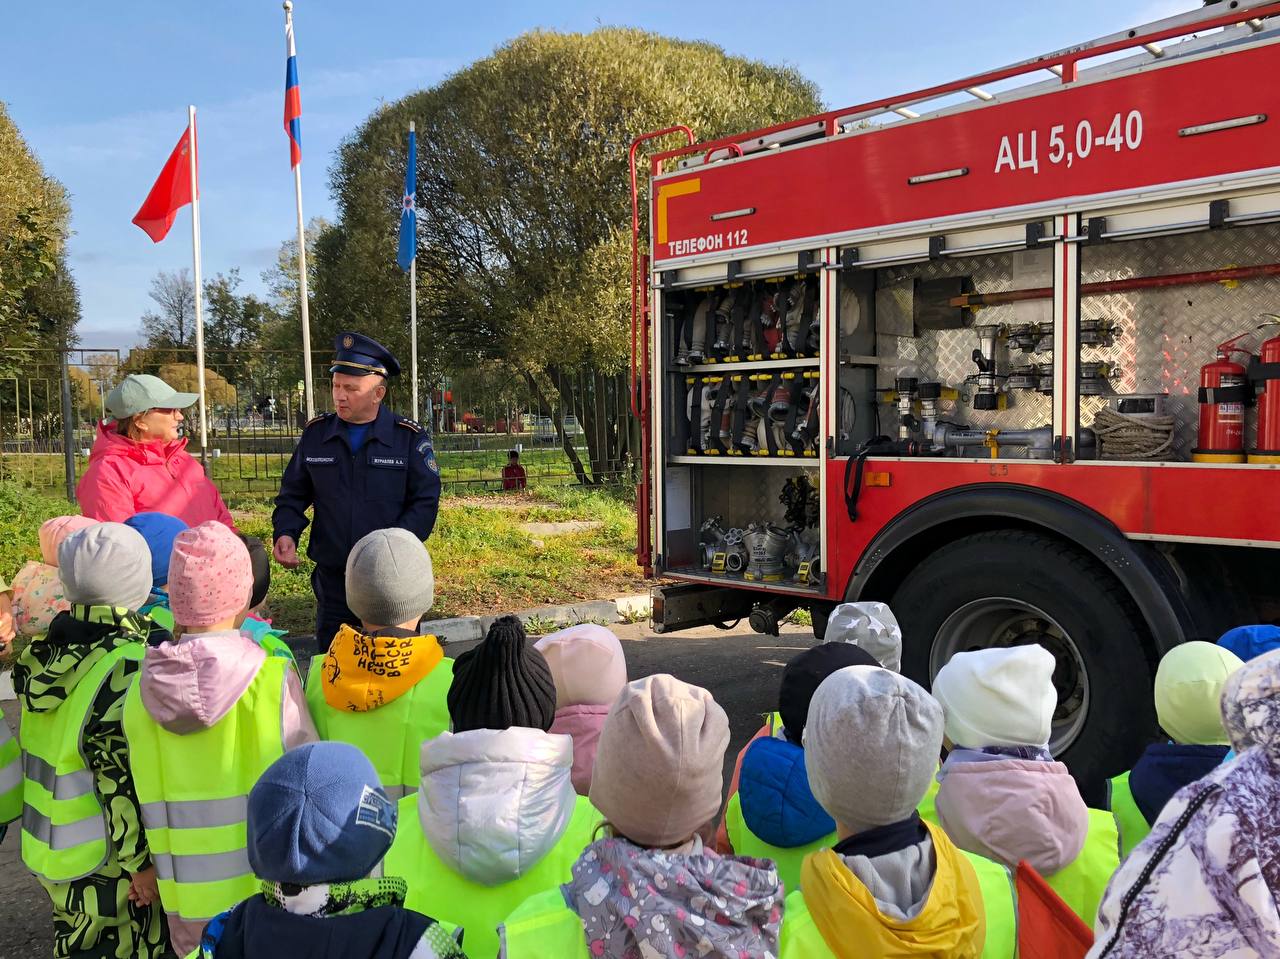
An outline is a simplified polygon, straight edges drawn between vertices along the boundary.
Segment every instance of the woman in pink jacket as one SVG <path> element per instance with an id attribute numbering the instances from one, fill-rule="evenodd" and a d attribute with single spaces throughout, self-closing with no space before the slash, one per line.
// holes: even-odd
<path id="1" fill-rule="evenodd" d="M 178 392 L 156 376 L 131 374 L 109 393 L 105 402 L 112 419 L 100 423 L 88 466 L 76 489 L 83 515 L 99 521 L 122 522 L 140 512 L 160 512 L 175 516 L 191 527 L 212 519 L 235 529 L 235 524 L 212 481 L 206 476 L 200 463 L 186 451 L 187 439 L 179 437 L 178 429 L 184 418 L 182 412 L 197 401 L 198 395 Z"/>

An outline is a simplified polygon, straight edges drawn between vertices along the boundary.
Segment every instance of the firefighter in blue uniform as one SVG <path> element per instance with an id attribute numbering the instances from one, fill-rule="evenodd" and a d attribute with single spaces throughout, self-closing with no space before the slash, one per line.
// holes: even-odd
<path id="1" fill-rule="evenodd" d="M 314 506 L 314 521 L 307 555 L 317 564 L 311 579 L 317 603 L 316 636 L 320 651 L 324 653 L 342 623 L 361 624 L 346 604 L 344 574 L 349 551 L 361 537 L 378 528 L 401 527 L 426 540 L 436 520 L 441 485 L 439 470 L 429 435 L 415 422 L 395 414 L 383 405 L 389 378 L 399 375 L 400 367 L 394 356 L 377 342 L 356 332 L 340 333 L 335 340 L 336 357 L 330 369 L 335 412 L 319 415 L 307 423 L 282 479 L 273 514 L 273 556 L 288 569 L 298 566 L 297 542 L 308 523 L 304 510 Z"/>

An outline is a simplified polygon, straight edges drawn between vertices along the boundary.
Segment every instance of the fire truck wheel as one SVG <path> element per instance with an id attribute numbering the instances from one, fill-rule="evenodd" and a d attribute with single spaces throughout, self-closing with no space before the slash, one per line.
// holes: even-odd
<path id="1" fill-rule="evenodd" d="M 1049 745 L 1053 755 L 1068 765 L 1091 805 L 1101 802 L 1107 778 L 1127 770 L 1156 730 L 1152 693 L 1153 666 L 1146 653 L 1145 630 L 1137 610 L 1119 582 L 1083 551 L 1058 540 L 1023 530 L 999 530 L 968 536 L 942 547 L 918 564 L 897 590 L 891 603 L 904 632 L 903 672 L 926 685 L 955 652 L 1036 643 L 1045 646 L 1058 660 L 1053 679 L 1059 697 Z"/>

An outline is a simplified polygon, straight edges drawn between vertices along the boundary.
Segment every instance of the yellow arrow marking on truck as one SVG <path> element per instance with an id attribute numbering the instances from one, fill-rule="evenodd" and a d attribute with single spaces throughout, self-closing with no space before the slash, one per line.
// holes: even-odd
<path id="1" fill-rule="evenodd" d="M 700 192 L 700 178 L 695 177 L 677 183 L 660 185 L 658 189 L 656 209 L 656 243 L 661 244 L 666 243 L 668 238 L 667 207 L 668 199 Z"/>

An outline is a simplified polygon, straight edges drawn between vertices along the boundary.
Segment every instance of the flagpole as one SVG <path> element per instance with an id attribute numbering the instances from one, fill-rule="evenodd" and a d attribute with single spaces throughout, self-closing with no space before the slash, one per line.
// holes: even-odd
<path id="1" fill-rule="evenodd" d="M 417 240 L 415 228 L 414 247 L 414 255 L 410 263 L 410 318 L 411 372 L 412 384 L 411 389 L 413 416 L 415 422 L 420 422 L 418 352 L 417 310 L 416 293 L 416 258 Z M 415 131 L 415 121 L 409 120 L 409 131 L 412 137 Z"/>
<path id="2" fill-rule="evenodd" d="M 189 136 L 190 148 L 188 152 L 192 190 L 192 224 L 196 357 L 200 430 L 201 461 L 207 471 L 207 417 L 202 300 L 203 295 L 201 265 L 198 171 L 197 156 L 196 111 L 195 105 L 189 105 Z"/>
<path id="3" fill-rule="evenodd" d="M 307 420 L 314 418 L 315 412 L 312 378 L 312 361 L 310 343 L 308 281 L 307 277 L 305 225 L 302 206 L 301 159 L 293 167 L 297 217 L 300 308 L 302 335 L 304 383 L 304 398 Z M 292 19 L 292 0 L 285 0 L 283 6 L 285 13 L 287 31 L 291 31 Z"/>

